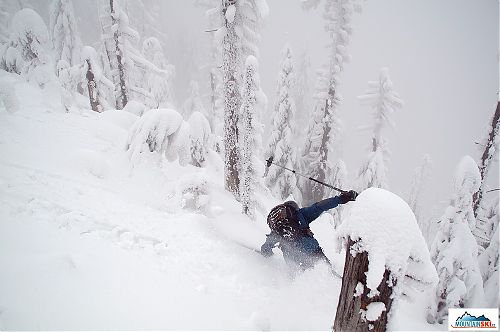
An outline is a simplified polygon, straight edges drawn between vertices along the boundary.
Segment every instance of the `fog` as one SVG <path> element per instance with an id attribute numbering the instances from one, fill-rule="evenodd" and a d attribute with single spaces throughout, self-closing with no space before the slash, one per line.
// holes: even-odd
<path id="1" fill-rule="evenodd" d="M 360 104 L 356 97 L 364 93 L 368 80 L 376 80 L 381 67 L 387 67 L 395 88 L 405 103 L 403 109 L 394 114 L 395 128 L 386 130 L 390 150 L 389 179 L 390 189 L 406 198 L 408 194 L 414 170 L 420 163 L 424 154 L 429 154 L 433 163 L 432 176 L 425 190 L 425 203 L 435 207 L 436 211 L 427 211 L 437 218 L 452 194 L 453 173 L 460 158 L 467 154 L 478 160 L 480 153 L 476 144 L 485 134 L 487 124 L 495 109 L 498 96 L 498 66 L 499 16 L 498 0 L 444 0 L 440 1 L 426 0 L 385 0 L 362 2 L 363 12 L 354 16 L 353 33 L 349 50 L 353 60 L 345 66 L 338 92 L 344 98 L 338 113 L 343 123 L 342 137 L 343 155 L 352 181 L 370 145 L 370 131 L 358 129 L 371 123 L 371 109 Z M 269 99 L 269 104 L 263 121 L 268 124 L 274 105 L 281 50 L 286 43 L 290 43 L 296 58 L 305 51 L 310 58 L 313 71 L 327 62 L 327 35 L 323 28 L 322 5 L 308 12 L 301 8 L 299 1 L 281 0 L 269 0 L 270 13 L 262 29 L 259 61 L 262 86 Z M 170 46 L 173 59 L 185 59 L 185 54 L 196 59 L 198 68 L 203 69 L 208 52 L 206 26 L 203 10 L 186 3 L 180 8 L 180 1 L 165 1 L 163 5 L 165 19 L 164 23 L 172 42 Z M 499 188 L 498 163 L 494 164 L 487 182 L 491 188 Z M 197 56 L 185 52 L 186 40 L 191 40 Z M 178 70 L 178 78 L 184 86 L 187 80 L 182 70 Z M 203 81 L 202 69 L 195 78 Z M 312 78 L 310 92 L 314 92 L 314 82 Z"/>
<path id="2" fill-rule="evenodd" d="M 362 2 L 363 11 L 354 17 L 353 34 L 349 48 L 353 60 L 345 66 L 338 89 L 343 101 L 338 111 L 343 124 L 341 153 L 346 162 L 350 180 L 354 179 L 370 144 L 370 131 L 358 129 L 371 123 L 371 109 L 360 104 L 356 97 L 364 93 L 368 80 L 376 80 L 381 67 L 387 67 L 395 88 L 405 103 L 404 108 L 394 114 L 396 128 L 385 130 L 391 153 L 389 166 L 389 185 L 391 190 L 406 198 L 409 192 L 413 171 L 419 164 L 424 154 L 429 154 L 433 162 L 432 177 L 426 188 L 425 202 L 435 210 L 426 212 L 438 218 L 452 193 L 452 182 L 454 170 L 461 157 L 468 154 L 477 160 L 480 155 L 476 143 L 484 137 L 488 122 L 494 111 L 498 97 L 499 6 L 497 0 L 380 0 Z M 270 102 L 262 119 L 268 126 L 274 105 L 281 50 L 286 43 L 290 43 L 297 59 L 304 51 L 310 58 L 312 72 L 309 93 L 314 91 L 314 72 L 327 61 L 327 35 L 323 28 L 322 4 L 314 10 L 306 11 L 301 8 L 298 0 L 268 0 L 270 13 L 262 29 L 259 58 L 262 87 Z M 174 87 L 177 105 L 181 105 L 187 96 L 187 88 L 191 80 L 199 80 L 202 94 L 208 95 L 209 33 L 205 32 L 208 26 L 204 8 L 196 7 L 191 1 L 179 0 L 160 1 L 161 26 L 166 36 L 163 40 L 166 56 L 176 68 Z M 83 42 L 97 47 L 99 41 L 99 30 L 95 0 L 74 1 Z M 490 188 L 499 188 L 499 170 L 496 162 L 487 181 Z M 33 6 L 47 17 L 45 3 L 33 2 Z"/>

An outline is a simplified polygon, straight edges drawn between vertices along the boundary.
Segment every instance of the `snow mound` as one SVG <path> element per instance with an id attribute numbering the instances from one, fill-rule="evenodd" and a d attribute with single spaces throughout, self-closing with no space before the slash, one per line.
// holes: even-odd
<path id="1" fill-rule="evenodd" d="M 15 90 L 11 83 L 6 81 L 7 80 L 0 80 L 0 106 L 4 105 L 3 106 L 8 113 L 12 113 L 16 112 L 19 108 L 19 102 L 15 92 Z"/>
<path id="2" fill-rule="evenodd" d="M 402 292 L 403 285 L 416 286 L 405 282 L 404 277 L 407 276 L 426 285 L 430 285 L 437 282 L 437 274 L 430 259 L 430 255 L 413 213 L 411 209 L 403 199 L 388 191 L 378 188 L 369 188 L 362 192 L 353 204 L 345 222 L 339 227 L 339 236 L 345 239 L 350 238 L 357 242 L 353 249 L 357 252 L 367 252 L 369 257 L 369 265 L 367 273 L 367 287 L 371 290 L 370 297 L 378 294 L 377 288 L 382 280 L 385 269 L 390 270 L 393 281 L 397 283 L 392 295 L 396 296 Z"/>
<path id="3" fill-rule="evenodd" d="M 130 100 L 125 106 L 122 111 L 123 111 L 134 114 L 134 115 L 138 116 L 142 116 L 146 111 L 146 106 L 143 104 L 135 100 Z"/>
<path id="4" fill-rule="evenodd" d="M 86 173 L 94 176 L 101 179 L 107 177 L 110 168 L 109 163 L 104 155 L 101 153 L 87 149 L 78 149 L 71 153 L 69 157 L 72 165 L 75 170 L 78 170 L 84 174 Z"/>
<path id="5" fill-rule="evenodd" d="M 178 156 L 181 165 L 185 165 L 189 160 L 189 138 L 190 128 L 188 123 L 184 121 L 179 113 L 171 109 L 153 109 L 142 116 L 132 127 L 127 141 L 126 148 L 130 153 L 131 159 L 134 160 L 142 153 L 147 152 L 155 152 L 164 153 L 168 160 L 172 161 Z"/>
<path id="6" fill-rule="evenodd" d="M 122 111 L 113 110 L 109 110 L 99 114 L 100 118 L 125 130 L 128 131 L 132 126 L 139 118 L 139 117 L 131 113 Z"/>

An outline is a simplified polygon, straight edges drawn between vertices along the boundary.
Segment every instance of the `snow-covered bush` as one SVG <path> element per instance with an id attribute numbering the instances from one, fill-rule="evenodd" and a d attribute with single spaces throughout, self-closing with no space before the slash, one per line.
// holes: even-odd
<path id="1" fill-rule="evenodd" d="M 47 27 L 41 17 L 33 10 L 29 8 L 24 8 L 17 12 L 12 19 L 8 45 L 2 55 L 2 63 L 5 70 L 19 74 L 26 75 L 28 79 L 33 81 L 43 88 L 53 77 L 53 72 L 49 55 L 50 41 Z"/>
<path id="2" fill-rule="evenodd" d="M 483 305 L 484 294 L 482 280 L 477 257 L 479 248 L 471 231 L 475 225 L 475 219 L 472 206 L 473 200 L 472 196 L 480 187 L 481 179 L 478 167 L 474 160 L 469 156 L 464 156 L 458 166 L 455 174 L 454 185 L 455 193 L 450 205 L 438 223 L 438 230 L 431 248 L 432 259 L 438 272 L 439 278 L 439 283 L 428 314 L 428 322 L 444 322 L 448 312 L 447 308 L 468 307 L 479 307 Z"/>
<path id="3" fill-rule="evenodd" d="M 390 276 L 393 287 L 392 297 L 396 299 L 401 295 L 411 296 L 414 291 L 430 290 L 437 282 L 436 271 L 431 261 L 429 252 L 414 215 L 411 209 L 405 201 L 391 192 L 378 188 L 369 188 L 362 192 L 352 204 L 349 214 L 346 219 L 339 227 L 339 236 L 344 240 L 349 238 L 356 243 L 351 249 L 351 254 L 367 252 L 369 259 L 368 271 L 366 273 L 366 285 L 370 291 L 368 296 L 372 297 L 378 294 L 377 288 L 382 280 L 386 269 L 390 271 Z"/>
<path id="4" fill-rule="evenodd" d="M 200 112 L 193 112 L 189 118 L 188 121 L 191 129 L 190 134 L 191 144 L 190 148 L 191 158 L 191 162 L 194 166 L 201 167 L 204 163 L 208 152 L 209 142 L 211 135 L 211 131 L 209 123 L 205 116 Z"/>
<path id="5" fill-rule="evenodd" d="M 166 156 L 168 160 L 172 161 L 178 156 L 180 165 L 186 165 L 189 161 L 190 156 L 189 151 L 189 125 L 184 121 L 179 113 L 171 109 L 153 109 L 144 114 L 134 125 L 130 131 L 126 146 L 132 160 L 137 159 L 141 153 L 150 152 L 157 152 Z"/>
<path id="6" fill-rule="evenodd" d="M 195 211 L 204 212 L 209 205 L 210 199 L 208 180 L 206 176 L 200 173 L 196 173 L 188 176 L 185 176 L 180 179 L 177 184 L 176 190 L 180 198 L 180 204 L 182 208 L 191 210 Z"/>

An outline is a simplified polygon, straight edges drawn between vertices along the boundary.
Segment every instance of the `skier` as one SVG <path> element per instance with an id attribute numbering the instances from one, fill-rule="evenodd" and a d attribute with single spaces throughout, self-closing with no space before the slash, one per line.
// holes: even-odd
<path id="1" fill-rule="evenodd" d="M 308 207 L 300 208 L 296 202 L 292 201 L 288 201 L 273 208 L 267 217 L 267 221 L 271 231 L 267 236 L 265 243 L 261 247 L 261 253 L 266 257 L 273 255 L 272 249 L 277 245 L 281 250 L 288 266 L 298 266 L 304 270 L 311 267 L 319 260 L 324 260 L 331 266 L 329 261 L 309 227 L 310 223 L 320 216 L 323 212 L 336 207 L 340 204 L 344 204 L 356 200 L 358 193 L 352 190 L 343 192 L 338 196 L 331 197 L 315 203 Z"/>

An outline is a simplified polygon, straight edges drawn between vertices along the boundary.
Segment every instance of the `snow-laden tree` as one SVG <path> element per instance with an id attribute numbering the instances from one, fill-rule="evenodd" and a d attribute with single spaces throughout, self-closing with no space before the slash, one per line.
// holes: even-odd
<path id="1" fill-rule="evenodd" d="M 47 27 L 41 17 L 33 9 L 25 8 L 16 13 L 12 19 L 9 38 L 9 42 L 4 49 L 1 64 L 6 71 L 13 72 L 19 74 L 26 75 L 28 80 L 36 82 L 39 86 L 44 87 L 46 83 L 53 79 L 53 69 L 49 51 L 51 47 Z"/>
<path id="2" fill-rule="evenodd" d="M 108 99 L 113 89 L 113 83 L 107 78 L 104 75 L 99 62 L 97 53 L 93 47 L 86 46 L 82 48 L 83 72 L 86 82 L 90 104 L 93 111 L 100 112 L 104 111 L 104 109 L 109 108 Z"/>
<path id="3" fill-rule="evenodd" d="M 146 72 L 154 73 L 158 75 L 167 77 L 170 75 L 169 71 L 160 69 L 144 57 L 135 47 L 140 38 L 139 34 L 130 26 L 128 17 L 122 8 L 120 0 L 102 0 L 102 5 L 100 8 L 100 18 L 102 30 L 102 39 L 109 66 L 110 77 L 115 86 L 116 109 L 122 109 L 130 99 L 136 99 L 144 103 L 149 99 L 154 99 L 154 97 L 148 90 L 144 88 L 144 77 Z"/>
<path id="4" fill-rule="evenodd" d="M 191 159 L 191 163 L 195 166 L 202 167 L 206 159 L 209 147 L 211 136 L 211 132 L 210 125 L 206 117 L 201 112 L 195 111 L 190 116 L 188 120 L 191 129 L 190 131 L 191 147 L 190 145 Z"/>
<path id="5" fill-rule="evenodd" d="M 113 92 L 114 86 L 112 82 L 104 75 L 100 65 L 99 57 L 94 48 L 87 46 L 81 47 L 81 53 L 78 57 L 81 59 L 79 64 L 72 66 L 65 60 L 59 60 L 56 69 L 56 73 L 62 88 L 62 102 L 67 111 L 74 106 L 76 99 L 78 99 L 77 87 L 81 85 L 84 87 L 82 94 L 88 96 L 90 108 L 94 111 L 98 112 L 102 112 L 106 109 L 110 108 L 109 103 Z"/>
<path id="6" fill-rule="evenodd" d="M 266 0 L 222 0 L 217 10 L 221 15 L 221 26 L 218 30 L 217 37 L 221 44 L 222 58 L 224 109 L 224 129 L 223 138 L 225 155 L 224 160 L 225 188 L 239 198 L 240 176 L 238 167 L 240 158 L 238 147 L 238 113 L 242 103 L 242 97 L 239 92 L 242 84 L 243 61 L 247 55 L 257 55 L 258 51 L 256 45 L 259 36 L 258 31 L 261 20 L 268 14 L 268 8 Z"/>
<path id="7" fill-rule="evenodd" d="M 153 71 L 145 71 L 144 79 L 145 81 L 145 89 L 153 97 L 146 100 L 146 103 L 149 108 L 168 107 L 172 107 L 173 104 L 172 81 L 175 75 L 175 67 L 169 63 L 165 57 L 159 40 L 154 37 L 149 37 L 144 40 L 142 49 L 142 53 L 147 60 L 165 73 L 161 75 Z"/>
<path id="8" fill-rule="evenodd" d="M 140 36 L 157 38 L 163 40 L 167 39 L 165 33 L 161 30 L 160 23 L 161 18 L 160 15 L 160 0 L 123 0 L 123 7 L 130 20 L 130 24 L 137 30 Z"/>
<path id="9" fill-rule="evenodd" d="M 199 112 L 206 116 L 207 114 L 202 102 L 199 90 L 199 85 L 197 81 L 191 81 L 189 87 L 189 97 L 185 101 L 183 105 L 183 115 L 187 118 L 191 116 L 195 112 Z"/>
<path id="10" fill-rule="evenodd" d="M 80 64 L 81 44 L 80 38 L 78 33 L 77 24 L 75 19 L 73 5 L 71 0 L 53 0 L 50 9 L 50 33 L 55 53 L 55 63 L 57 64 L 60 60 L 64 60 L 71 66 L 78 64 Z"/>
<path id="11" fill-rule="evenodd" d="M 0 1 L 0 53 L 2 48 L 1 46 L 2 44 L 6 44 L 9 40 L 8 29 L 10 16 L 5 3 L 3 0 L 1 3 Z"/>
<path id="12" fill-rule="evenodd" d="M 499 221 L 498 208 L 499 200 L 498 196 L 491 201 L 487 201 L 483 198 L 480 208 L 480 212 L 476 219 L 476 226 L 473 231 L 473 233 L 479 246 L 480 252 L 489 246 Z"/>
<path id="13" fill-rule="evenodd" d="M 494 114 L 489 124 L 486 137 L 483 140 L 480 145 L 482 152 L 481 158 L 478 164 L 481 175 L 481 186 L 478 192 L 474 196 L 474 212 L 476 216 L 480 216 L 480 208 L 485 189 L 485 182 L 490 168 L 495 159 L 498 154 L 500 139 L 499 135 L 500 127 L 500 102 L 499 100 Z"/>
<path id="14" fill-rule="evenodd" d="M 325 70 L 318 72 L 316 91 L 313 97 L 314 101 L 314 107 L 307 130 L 305 144 L 302 150 L 302 155 L 299 161 L 300 167 L 306 175 L 323 182 L 342 182 L 346 179 L 338 179 L 333 176 L 340 176 L 344 173 L 333 171 L 343 163 L 340 157 L 340 151 L 339 140 L 341 129 L 341 122 L 337 113 L 329 112 L 325 112 L 326 107 L 325 100 L 327 94 L 328 84 L 328 74 Z M 299 178 L 299 184 L 302 194 L 303 204 L 307 205 L 320 200 L 331 194 L 331 190 L 323 185 L 309 180 L 305 178 Z M 336 95 L 331 101 L 337 105 L 341 102 Z"/>
<path id="15" fill-rule="evenodd" d="M 296 82 L 294 86 L 293 93 L 294 98 L 296 107 L 296 115 L 297 123 L 307 123 L 309 119 L 309 115 L 311 112 L 310 108 L 311 108 L 310 92 L 311 88 L 311 62 L 308 53 L 304 52 L 301 53 L 297 62 L 297 68 L 295 71 Z M 298 133 L 305 133 L 305 126 L 301 126 L 295 129 L 302 131 Z M 293 140 L 298 142 L 298 139 Z"/>
<path id="16" fill-rule="evenodd" d="M 117 109 L 122 109 L 127 103 L 130 97 L 129 85 L 130 63 L 126 57 L 126 46 L 123 44 L 130 38 L 138 39 L 138 35 L 136 31 L 132 29 L 128 26 L 128 19 L 125 14 L 120 8 L 118 0 L 101 0 L 100 15 L 101 26 L 103 31 L 102 35 L 102 39 L 108 60 L 111 78 L 115 86 L 115 103 Z"/>
<path id="17" fill-rule="evenodd" d="M 343 160 L 339 159 L 334 164 L 331 170 L 330 178 L 328 183 L 333 186 L 341 189 L 346 188 L 347 182 L 347 168 Z M 333 222 L 335 229 L 342 223 L 343 219 L 344 206 L 341 205 L 336 208 L 329 211 L 333 218 Z M 327 196 L 331 196 L 338 195 L 338 192 L 328 188 L 326 192 Z"/>
<path id="18" fill-rule="evenodd" d="M 210 106 L 208 111 L 209 115 L 208 117 L 213 134 L 213 149 L 219 153 L 223 154 L 224 103 L 223 96 L 223 85 L 222 87 L 223 76 L 221 62 L 222 64 L 222 45 L 218 37 L 219 33 L 219 29 L 223 24 L 223 17 L 220 8 L 220 0 L 195 0 L 196 5 L 205 9 L 208 22 L 208 26 L 206 32 L 209 32 L 210 44 L 210 55 L 208 67 L 210 67 L 209 76 L 210 91 L 209 94 Z"/>
<path id="19" fill-rule="evenodd" d="M 255 199 L 254 195 L 257 179 L 256 161 L 261 152 L 263 127 L 260 121 L 261 113 L 267 102 L 266 97 L 260 87 L 260 82 L 258 72 L 258 60 L 253 56 L 248 56 L 245 65 L 245 71 L 243 89 L 243 103 L 241 109 L 241 116 L 239 126 L 241 157 L 241 186 L 240 190 L 243 212 L 253 219 L 255 218 Z"/>
<path id="20" fill-rule="evenodd" d="M 455 173 L 454 184 L 454 194 L 451 203 L 438 223 L 438 231 L 431 247 L 431 257 L 439 276 L 439 282 L 428 315 L 428 321 L 432 323 L 436 322 L 441 323 L 446 319 L 448 308 L 469 307 L 482 307 L 484 298 L 483 283 L 477 257 L 478 253 L 477 245 L 470 229 L 474 227 L 475 221 L 473 210 L 473 200 L 472 195 L 479 189 L 481 181 L 480 173 L 474 160 L 469 156 L 464 156 L 460 162 Z"/>
<path id="21" fill-rule="evenodd" d="M 418 223 L 421 231 L 427 241 L 429 241 L 429 225 L 424 217 L 422 213 L 422 208 L 421 204 L 422 192 L 425 185 L 430 175 L 431 163 L 430 156 L 426 154 L 422 159 L 421 164 L 415 169 L 412 180 L 410 193 L 409 194 L 408 203 L 410 207 L 414 213 Z"/>
<path id="22" fill-rule="evenodd" d="M 149 152 L 155 152 L 160 154 L 164 154 L 169 161 L 174 161 L 178 156 L 180 165 L 186 165 L 190 159 L 189 144 L 190 128 L 188 123 L 183 120 L 181 115 L 174 110 L 168 109 L 154 109 L 145 113 L 133 126 L 130 131 L 126 146 L 126 149 L 129 153 L 132 161 L 138 160 L 142 154 Z"/>
<path id="23" fill-rule="evenodd" d="M 303 163 L 308 166 L 303 170 L 308 175 L 321 181 L 331 179 L 332 171 L 339 159 L 339 154 L 334 152 L 335 142 L 338 138 L 339 121 L 337 111 L 341 100 L 338 94 L 340 76 L 345 64 L 350 58 L 347 52 L 347 48 L 352 32 L 351 22 L 356 5 L 355 0 L 325 0 L 324 14 L 325 28 L 329 36 L 329 42 L 327 46 L 329 53 L 329 62 L 327 68 L 321 73 L 317 91 L 315 94 L 316 100 L 306 137 L 306 142 L 303 151 Z M 318 184 L 300 181 L 305 204 L 324 198 L 325 194 L 325 187 Z M 320 0 L 307 0 L 302 2 L 305 8 L 317 6 Z"/>
<path id="24" fill-rule="evenodd" d="M 295 105 L 292 93 L 294 86 L 294 72 L 292 52 L 288 43 L 282 51 L 281 67 L 277 84 L 277 93 L 273 116 L 271 133 L 264 154 L 265 159 L 273 157 L 275 163 L 293 169 L 296 163 L 295 149 L 293 147 L 293 129 L 292 124 L 294 120 L 295 110 Z M 295 174 L 278 167 L 271 166 L 267 170 L 265 178 L 265 184 L 273 193 L 276 197 L 282 200 L 287 199 L 288 196 L 293 195 L 297 198 L 297 180 Z"/>
<path id="25" fill-rule="evenodd" d="M 383 135 L 384 128 L 388 126 L 395 127 L 392 115 L 395 110 L 402 108 L 403 102 L 393 88 L 393 84 L 389 77 L 387 68 L 383 68 L 380 72 L 378 81 L 371 81 L 368 83 L 369 87 L 365 94 L 358 97 L 361 102 L 370 106 L 374 109 L 373 114 L 374 118 L 372 142 L 370 152 L 366 161 L 364 161 L 358 174 L 358 182 L 357 187 L 360 192 L 369 187 L 387 188 L 387 165 L 389 153 L 386 140 Z"/>
<path id="26" fill-rule="evenodd" d="M 492 236 L 488 246 L 486 248 L 479 256 L 479 263 L 484 283 L 485 298 L 487 307 L 499 307 L 500 303 L 499 292 L 499 229 L 499 224 L 498 205 L 499 201 L 497 197 L 495 204 L 492 204 L 493 209 L 491 217 L 495 220 L 491 223 L 494 227 Z"/>

